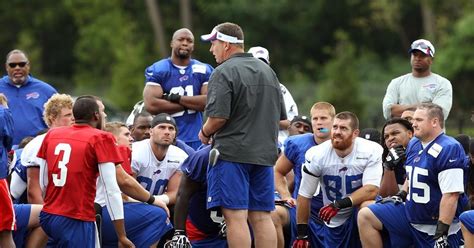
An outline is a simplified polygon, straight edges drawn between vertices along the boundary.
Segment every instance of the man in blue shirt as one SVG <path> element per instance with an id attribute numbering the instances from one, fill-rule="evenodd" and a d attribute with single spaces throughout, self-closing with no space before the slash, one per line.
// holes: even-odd
<path id="1" fill-rule="evenodd" d="M 6 63 L 6 70 L 8 74 L 0 79 L 0 92 L 4 93 L 8 100 L 10 109 L 14 120 L 14 124 L 13 145 L 19 144 L 24 137 L 31 136 L 36 136 L 37 133 L 47 127 L 43 120 L 42 116 L 44 108 L 43 105 L 53 94 L 57 92 L 53 87 L 46 83 L 33 77 L 29 74 L 30 70 L 30 65 L 26 54 L 20 50 L 16 49 L 8 52 Z"/>
<path id="2" fill-rule="evenodd" d="M 201 144 L 198 137 L 198 134 L 203 122 L 202 113 L 206 104 L 207 94 L 207 84 L 213 68 L 209 65 L 191 58 L 191 55 L 194 49 L 194 37 L 192 33 L 189 29 L 183 28 L 176 31 L 173 36 L 171 43 L 172 52 L 171 57 L 160 60 L 147 68 L 145 74 L 146 83 L 143 94 L 145 109 L 153 115 L 161 113 L 168 113 L 176 120 L 179 132 L 178 139 L 182 140 L 194 149 L 197 150 Z"/>

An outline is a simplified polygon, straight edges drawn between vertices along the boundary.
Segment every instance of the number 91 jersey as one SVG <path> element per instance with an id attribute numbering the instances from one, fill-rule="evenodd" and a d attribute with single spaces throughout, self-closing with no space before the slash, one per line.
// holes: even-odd
<path id="1" fill-rule="evenodd" d="M 444 134 L 442 134 L 424 148 L 420 140 L 414 137 L 407 146 L 407 157 L 406 164 L 407 178 L 409 182 L 409 192 L 406 203 L 406 212 L 409 222 L 416 224 L 436 224 L 439 216 L 439 207 L 441 199 L 443 193 L 456 192 L 462 193 L 464 191 L 463 176 L 463 170 L 466 162 L 464 150 L 461 146 L 455 139 Z M 457 218 L 460 213 L 460 205 L 458 201 L 458 211 L 455 213 Z"/>
<path id="2" fill-rule="evenodd" d="M 169 180 L 177 170 L 181 170 L 180 168 L 183 162 L 188 156 L 184 151 L 174 145 L 170 145 L 166 154 L 163 160 L 159 161 L 153 153 L 149 138 L 132 144 L 132 171 L 136 174 L 138 182 L 148 191 L 152 194 L 155 195 L 163 194 L 167 186 Z"/>
<path id="3" fill-rule="evenodd" d="M 169 94 L 171 93 L 183 96 L 195 96 L 200 95 L 202 86 L 208 83 L 211 74 L 213 70 L 211 66 L 194 59 L 191 59 L 187 67 L 179 67 L 173 64 L 170 58 L 166 58 L 159 61 L 148 67 L 145 72 L 145 84 L 158 85 L 162 87 L 163 93 Z M 176 120 L 179 132 L 178 134 L 178 138 L 186 142 L 198 141 L 198 134 L 203 122 L 202 113 L 190 109 L 171 114 Z"/>
<path id="4" fill-rule="evenodd" d="M 363 186 L 368 184 L 378 186 L 379 188 L 382 174 L 382 165 L 381 160 L 383 148 L 377 143 L 361 138 L 357 137 L 354 141 L 352 152 L 343 158 L 339 157 L 333 148 L 330 140 L 323 143 L 308 150 L 305 157 L 312 156 L 311 162 L 307 168 L 309 172 L 320 178 L 321 188 L 323 195 L 323 204 L 325 205 L 348 196 Z M 328 226 L 335 227 L 342 225 L 352 214 L 352 208 L 346 208 L 340 210 L 338 214 L 333 218 Z"/>

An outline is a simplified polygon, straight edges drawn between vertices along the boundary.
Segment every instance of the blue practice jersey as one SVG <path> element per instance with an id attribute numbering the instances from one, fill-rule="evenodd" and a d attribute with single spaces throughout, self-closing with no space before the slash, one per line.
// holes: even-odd
<path id="1" fill-rule="evenodd" d="M 436 224 L 439 216 L 439 206 L 443 192 L 447 193 L 452 192 L 458 192 L 462 193 L 464 189 L 463 180 L 463 171 L 466 163 L 464 151 L 460 144 L 453 138 L 441 133 L 436 139 L 427 145 L 424 149 L 420 140 L 414 137 L 407 146 L 407 157 L 406 164 L 407 178 L 409 181 L 409 192 L 406 203 L 406 214 L 410 223 L 419 224 Z M 456 212 L 455 219 L 459 216 L 462 204 L 458 201 L 458 211 Z"/>
<path id="2" fill-rule="evenodd" d="M 173 64 L 170 58 L 166 58 L 159 61 L 148 67 L 145 72 L 145 84 L 157 84 L 161 86 L 164 93 L 168 94 L 172 93 L 184 96 L 193 96 L 200 95 L 202 86 L 208 82 L 213 69 L 210 65 L 206 64 L 194 59 L 192 59 L 187 67 L 183 69 L 179 68 Z M 186 142 L 198 141 L 198 134 L 203 123 L 202 112 L 189 109 L 172 114 L 176 121 L 178 126 L 178 138 Z"/>
<path id="3" fill-rule="evenodd" d="M 284 151 L 285 155 L 294 165 L 293 169 L 294 175 L 294 190 L 292 196 L 295 199 L 297 199 L 299 189 L 302 177 L 301 174 L 301 169 L 302 165 L 305 161 L 305 154 L 307 150 L 317 144 L 314 139 L 314 135 L 311 133 L 305 133 L 307 134 L 296 135 L 288 137 L 285 141 L 284 146 Z M 312 218 L 319 216 L 319 210 L 323 206 L 322 195 L 321 191 L 317 196 L 313 197 L 311 203 L 311 214 Z"/>
<path id="4" fill-rule="evenodd" d="M 12 115 L 9 109 L 4 107 L 0 104 L 0 142 L 1 140 L 0 149 L 0 179 L 6 178 L 9 170 L 8 165 L 8 151 L 12 148 L 13 130 L 13 122 Z"/>
<path id="5" fill-rule="evenodd" d="M 211 235 L 219 233 L 219 224 L 214 222 L 211 218 L 211 211 L 207 209 L 207 169 L 209 161 L 209 153 L 211 149 L 210 144 L 197 151 L 186 159 L 183 163 L 181 168 L 183 173 L 190 179 L 198 183 L 202 184 L 202 188 L 192 196 L 189 203 L 188 210 L 188 219 L 202 232 Z"/>
<path id="6" fill-rule="evenodd" d="M 27 167 L 21 164 L 21 156 L 23 149 L 24 148 L 22 148 L 14 150 L 15 153 L 12 162 L 13 164 L 14 162 L 12 173 L 16 173 L 21 180 L 20 180 L 16 183 L 22 185 L 13 185 L 13 180 L 12 178 L 10 187 L 11 191 L 13 197 L 14 196 L 12 192 L 13 192 L 13 187 L 19 187 L 23 189 L 25 189 L 18 198 L 19 199 L 12 199 L 13 203 L 18 204 L 23 203 L 27 203 L 27 190 L 26 192 L 27 184 Z"/>
<path id="7" fill-rule="evenodd" d="M 28 136 L 36 136 L 38 132 L 48 127 L 46 125 L 43 119 L 44 104 L 51 96 L 57 92 L 53 87 L 46 83 L 29 75 L 25 84 L 18 88 L 13 84 L 8 76 L 5 76 L 0 79 L 0 92 L 4 93 L 8 100 L 8 105 L 14 118 L 14 127 L 15 127 L 13 139 L 13 144 L 16 145 L 20 143 L 22 139 Z"/>

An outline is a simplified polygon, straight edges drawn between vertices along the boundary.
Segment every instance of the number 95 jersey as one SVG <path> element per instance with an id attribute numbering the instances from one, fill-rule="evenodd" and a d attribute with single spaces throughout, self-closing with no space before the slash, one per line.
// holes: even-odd
<path id="1" fill-rule="evenodd" d="M 132 144 L 132 171 L 136 174 L 138 182 L 148 191 L 152 194 L 155 195 L 163 194 L 167 186 L 169 180 L 177 170 L 181 170 L 181 166 L 183 162 L 188 156 L 184 151 L 174 145 L 170 145 L 163 160 L 159 161 L 154 154 L 149 139 L 146 139 Z"/>
<path id="2" fill-rule="evenodd" d="M 406 203 L 406 213 L 410 223 L 419 224 L 432 224 L 436 225 L 439 215 L 439 207 L 441 199 L 443 193 L 457 192 L 462 193 L 464 190 L 464 183 L 463 170 L 466 162 L 464 150 L 461 146 L 455 139 L 444 134 L 441 134 L 430 143 L 424 147 L 419 139 L 413 138 L 409 143 L 407 147 L 407 156 L 406 165 L 407 179 L 409 182 L 409 192 Z M 455 221 L 460 213 L 461 207 L 458 201 L 458 208 L 455 217 Z"/>
<path id="3" fill-rule="evenodd" d="M 308 150 L 305 156 L 307 161 L 311 157 L 310 164 L 305 163 L 305 167 L 314 175 L 319 177 L 320 185 L 323 195 L 323 204 L 325 205 L 351 195 L 355 191 L 365 185 L 374 185 L 379 187 L 382 175 L 382 164 L 381 160 L 383 148 L 377 143 L 361 138 L 357 137 L 354 141 L 352 152 L 343 158 L 338 156 L 332 146 L 331 139 L 325 142 Z M 339 210 L 341 211 L 333 218 L 328 226 L 335 227 L 342 225 L 352 214 L 352 207 Z"/>

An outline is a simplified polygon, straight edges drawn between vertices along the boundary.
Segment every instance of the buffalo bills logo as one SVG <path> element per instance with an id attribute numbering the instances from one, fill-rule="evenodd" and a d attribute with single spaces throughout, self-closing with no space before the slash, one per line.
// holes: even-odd
<path id="1" fill-rule="evenodd" d="M 339 173 L 344 172 L 345 172 L 349 169 L 346 167 L 342 167 L 344 168 L 339 169 Z"/>
<path id="2" fill-rule="evenodd" d="M 179 78 L 180 83 L 181 82 L 186 81 L 190 78 L 189 77 L 188 75 L 185 75 Z"/>
<path id="3" fill-rule="evenodd" d="M 153 175 L 157 175 L 157 174 L 161 173 L 161 169 L 160 171 L 159 169 L 153 173 Z"/>
<path id="4" fill-rule="evenodd" d="M 33 99 L 37 99 L 39 97 L 39 93 L 37 92 L 33 92 L 26 94 L 26 98 L 27 100 L 32 98 Z"/>
<path id="5" fill-rule="evenodd" d="M 415 163 L 420 161 L 420 157 L 416 157 L 414 160 Z"/>

